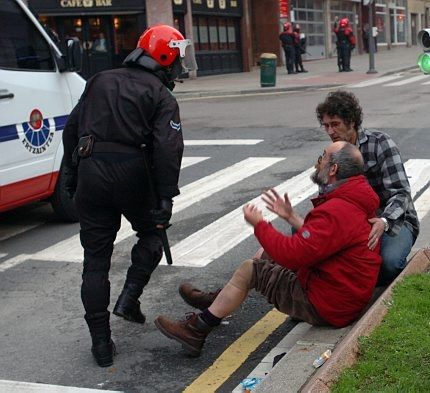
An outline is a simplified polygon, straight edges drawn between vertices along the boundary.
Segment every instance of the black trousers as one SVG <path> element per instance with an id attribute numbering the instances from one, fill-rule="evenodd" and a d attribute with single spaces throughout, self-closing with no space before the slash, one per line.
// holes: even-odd
<path id="1" fill-rule="evenodd" d="M 121 223 L 121 215 L 125 216 L 137 233 L 138 241 L 133 247 L 131 253 L 131 265 L 128 270 L 126 282 L 137 284 L 143 288 L 148 282 L 152 273 L 159 263 L 162 256 L 162 242 L 157 230 L 155 230 L 149 211 L 155 207 L 148 193 L 148 184 L 145 178 L 142 158 L 136 155 L 115 153 L 94 153 L 92 157 L 80 160 L 78 175 L 78 185 L 75 199 L 79 215 L 81 229 L 80 234 L 81 243 L 84 249 L 84 258 L 81 294 L 82 301 L 87 315 L 106 312 L 110 301 L 110 290 L 109 273 L 114 242 Z"/>
<path id="2" fill-rule="evenodd" d="M 338 46 L 338 66 L 340 61 L 340 68 L 341 66 L 343 70 L 351 69 L 350 68 L 351 50 L 349 44 L 345 44 L 341 43 Z M 339 62 L 339 58 L 340 56 L 340 60 Z"/>
<path id="3" fill-rule="evenodd" d="M 302 61 L 302 56 L 300 48 L 296 46 L 295 49 L 295 68 L 297 72 L 300 70 L 304 70 L 303 64 Z"/>
<path id="4" fill-rule="evenodd" d="M 283 46 L 283 47 L 285 54 L 285 58 L 286 66 L 288 73 L 292 73 L 294 70 L 295 54 L 295 50 L 293 46 L 291 45 L 287 45 L 289 46 Z"/>

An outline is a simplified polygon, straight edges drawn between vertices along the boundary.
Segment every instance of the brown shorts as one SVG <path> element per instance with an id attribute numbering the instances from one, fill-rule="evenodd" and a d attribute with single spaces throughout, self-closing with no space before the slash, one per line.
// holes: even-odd
<path id="1" fill-rule="evenodd" d="M 313 325 L 329 325 L 318 314 L 315 308 L 309 301 L 306 293 L 302 288 L 294 272 L 274 263 L 272 260 L 262 259 L 253 259 L 253 274 L 251 282 L 251 287 L 262 294 L 272 304 L 280 311 L 287 314 L 292 317 L 309 323 Z"/>

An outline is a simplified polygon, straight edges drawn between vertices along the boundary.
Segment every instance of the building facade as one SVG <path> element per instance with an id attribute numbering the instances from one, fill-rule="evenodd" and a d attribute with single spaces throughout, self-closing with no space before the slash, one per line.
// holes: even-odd
<path id="1" fill-rule="evenodd" d="M 307 35 L 307 53 L 304 59 L 315 59 L 335 56 L 335 36 L 333 32 L 334 18 L 349 18 L 357 39 L 356 52 L 366 51 L 369 21 L 369 6 L 363 5 L 362 0 L 27 0 L 28 5 L 54 38 L 58 37 L 60 47 L 67 37 L 77 37 L 82 44 L 83 58 L 83 68 L 82 75 L 86 78 L 101 70 L 120 66 L 125 56 L 133 50 L 140 35 L 146 27 L 159 23 L 173 25 L 194 42 L 195 55 L 199 69 L 197 75 L 206 75 L 248 71 L 259 62 L 261 54 L 267 52 L 276 54 L 281 65 L 283 56 L 278 37 L 285 21 L 300 23 L 302 32 Z M 378 49 L 390 48 L 394 45 L 415 45 L 417 32 L 430 24 L 430 0 L 376 0 L 372 4 L 374 33 Z"/>

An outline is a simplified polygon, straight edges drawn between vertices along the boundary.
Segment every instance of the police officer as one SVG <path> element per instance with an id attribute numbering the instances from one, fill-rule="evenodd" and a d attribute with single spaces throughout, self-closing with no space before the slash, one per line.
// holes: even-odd
<path id="1" fill-rule="evenodd" d="M 302 54 L 306 53 L 306 38 L 305 34 L 301 33 L 300 30 L 300 25 L 296 23 L 293 30 L 294 36 L 295 58 L 295 69 L 297 73 L 304 73 L 308 72 L 303 66 L 302 58 Z"/>
<path id="2" fill-rule="evenodd" d="M 350 26 L 348 18 L 344 18 L 340 20 L 338 25 L 337 20 L 338 22 L 337 16 L 336 18 L 333 31 L 335 32 L 337 40 L 336 44 L 337 48 L 338 64 L 339 72 L 348 72 L 353 71 L 350 67 L 351 52 L 355 47 L 356 40 L 352 30 Z"/>
<path id="3" fill-rule="evenodd" d="M 66 181 L 68 190 L 72 194 L 76 191 L 75 200 L 80 220 L 80 238 L 84 251 L 81 297 L 85 310 L 85 317 L 92 339 L 92 354 L 100 367 L 112 366 L 115 347 L 111 338 L 109 305 L 110 293 L 109 271 L 115 238 L 121 224 L 121 215 L 125 216 L 137 233 L 138 240 L 131 250 L 131 265 L 128 270 L 124 286 L 114 308 L 113 313 L 128 320 L 144 324 L 145 317 L 141 312 L 139 298 L 152 273 L 162 258 L 162 241 L 158 228 L 167 226 L 172 213 L 172 198 L 179 194 L 178 181 L 183 149 L 182 129 L 177 101 L 170 91 L 174 86 L 174 80 L 183 70 L 181 61 L 192 59 L 188 71 L 195 67 L 194 56 L 189 57 L 190 41 L 185 39 L 179 31 L 167 25 L 159 25 L 148 29 L 141 35 L 136 48 L 124 61 L 125 68 L 103 71 L 90 78 L 79 102 L 70 115 L 63 133 L 64 155 L 63 163 L 67 174 Z M 152 171 L 151 175 L 158 198 L 155 202 L 149 191 L 149 178 L 145 172 L 143 153 L 147 155 Z M 73 166 L 73 157 L 79 156 L 79 167 Z"/>
<path id="4" fill-rule="evenodd" d="M 292 23 L 288 22 L 284 24 L 283 31 L 279 36 L 285 55 L 286 66 L 288 74 L 297 74 L 294 70 L 295 54 L 295 49 L 294 45 L 295 37 L 292 28 Z"/>

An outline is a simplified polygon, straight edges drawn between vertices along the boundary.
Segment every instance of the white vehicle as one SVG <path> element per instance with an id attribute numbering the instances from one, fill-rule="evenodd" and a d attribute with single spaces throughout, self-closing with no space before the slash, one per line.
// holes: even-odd
<path id="1" fill-rule="evenodd" d="M 31 202 L 49 198 L 56 213 L 63 219 L 69 221 L 77 221 L 77 214 L 73 203 L 63 188 L 61 164 L 63 154 L 62 133 L 68 115 L 80 97 L 85 86 L 85 81 L 75 72 L 80 66 L 80 49 L 78 41 L 70 40 L 67 44 L 67 53 L 64 57 L 42 26 L 21 0 L 1 0 L 0 5 L 0 213 Z"/>

